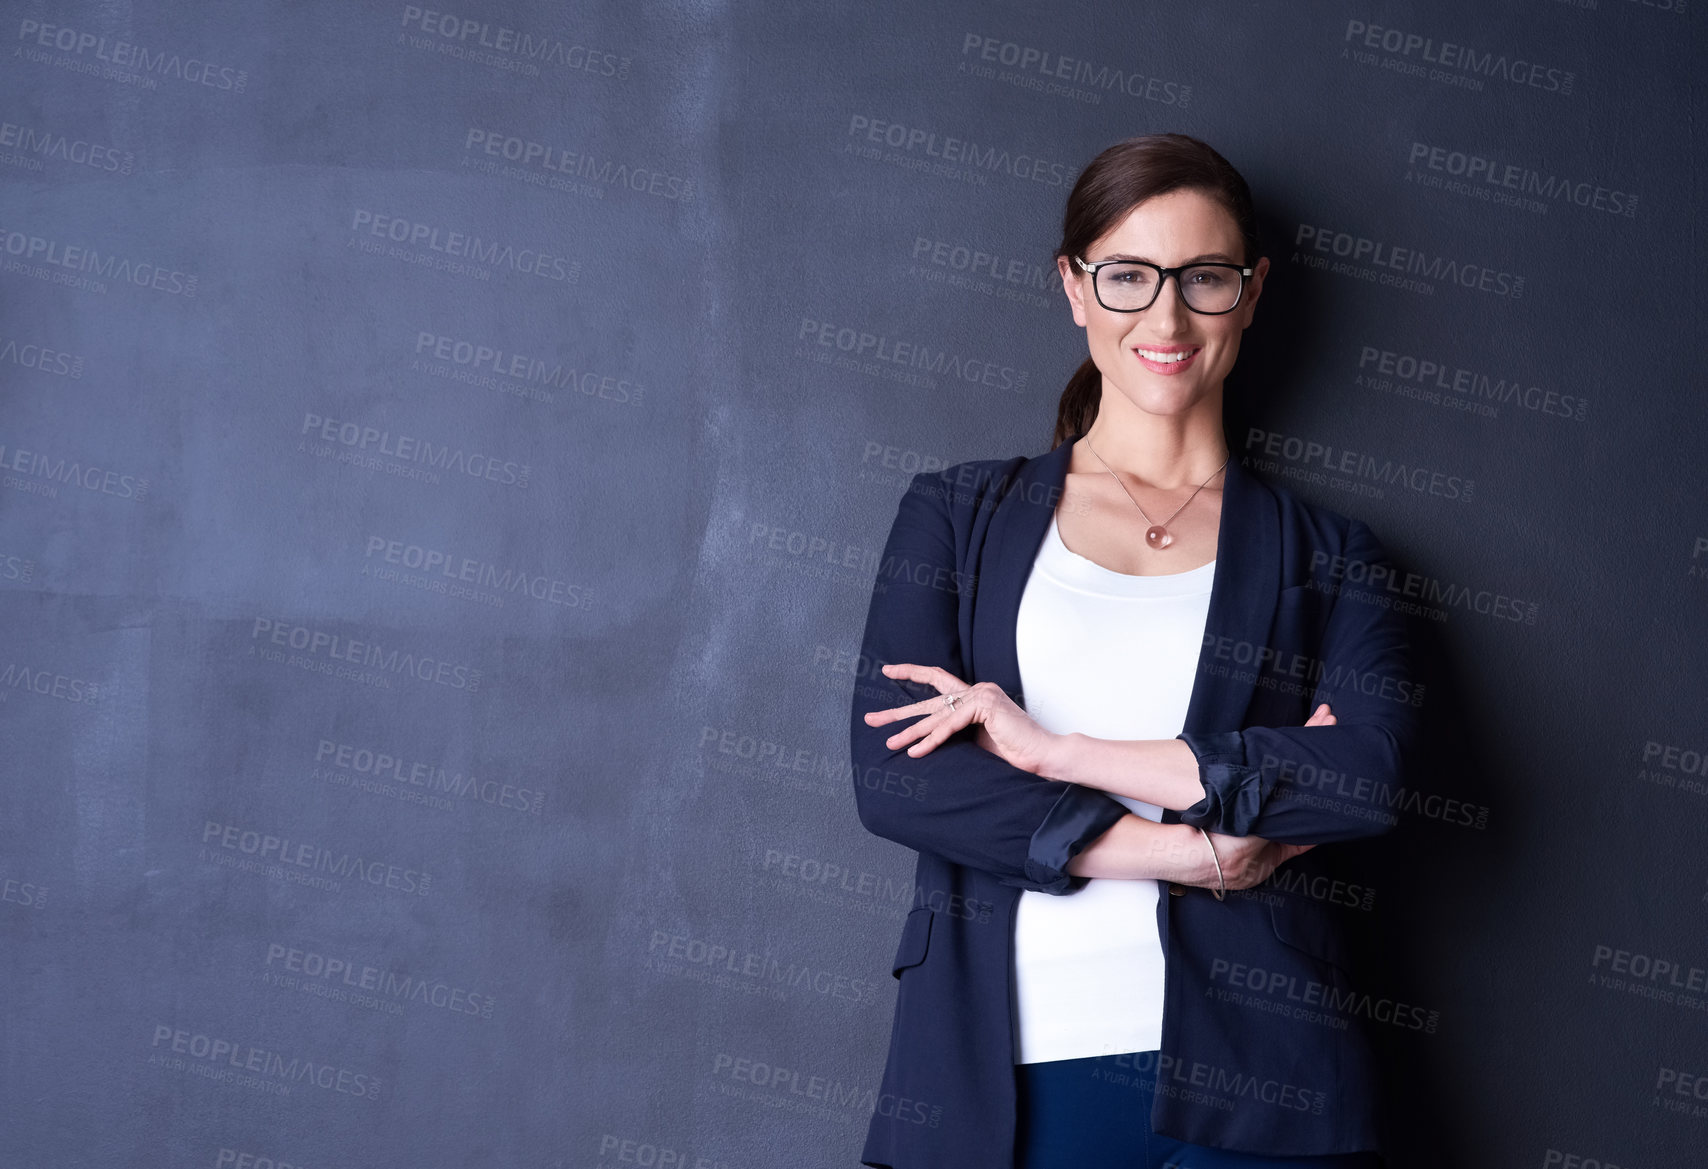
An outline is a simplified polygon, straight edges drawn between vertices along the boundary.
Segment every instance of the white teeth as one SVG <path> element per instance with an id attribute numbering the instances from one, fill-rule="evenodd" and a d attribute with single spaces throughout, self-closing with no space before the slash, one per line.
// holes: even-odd
<path id="1" fill-rule="evenodd" d="M 1187 350 L 1170 353 L 1160 353 L 1141 349 L 1136 350 L 1146 359 L 1158 362 L 1171 364 L 1180 362 L 1192 356 L 1195 350 Z"/>

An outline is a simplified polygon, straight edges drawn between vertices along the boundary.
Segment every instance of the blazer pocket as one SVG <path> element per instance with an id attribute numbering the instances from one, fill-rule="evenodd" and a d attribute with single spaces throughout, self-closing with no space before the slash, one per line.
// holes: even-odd
<path id="1" fill-rule="evenodd" d="M 917 907 L 910 911 L 905 920 L 899 944 L 892 967 L 892 976 L 899 979 L 903 970 L 923 961 L 927 952 L 934 911 L 928 907 Z"/>
<path id="2" fill-rule="evenodd" d="M 1346 943 L 1336 923 L 1325 911 L 1303 903 L 1288 901 L 1269 906 L 1273 932 L 1282 943 L 1333 965 L 1344 973 L 1350 971 L 1351 963 Z"/>

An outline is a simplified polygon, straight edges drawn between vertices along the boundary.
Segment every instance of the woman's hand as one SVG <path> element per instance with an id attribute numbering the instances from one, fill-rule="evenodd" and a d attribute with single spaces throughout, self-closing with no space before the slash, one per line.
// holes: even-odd
<path id="1" fill-rule="evenodd" d="M 930 684 L 942 695 L 955 695 L 953 710 L 939 696 L 901 707 L 869 712 L 864 717 L 867 725 L 875 727 L 918 715 L 926 716 L 887 739 L 885 744 L 892 751 L 912 742 L 907 752 L 910 757 L 923 757 L 953 734 L 974 723 L 980 724 L 976 743 L 1019 769 L 1038 774 L 1057 737 L 1041 727 L 995 683 L 983 682 L 969 686 L 941 667 L 892 662 L 881 667 L 886 677 Z"/>
<path id="2" fill-rule="evenodd" d="M 1215 849 L 1216 857 L 1211 857 L 1209 848 L 1200 839 L 1198 846 L 1203 855 L 1193 874 L 1181 883 L 1213 889 L 1243 890 L 1257 885 L 1268 879 L 1281 865 L 1315 846 L 1286 844 L 1253 836 L 1237 837 L 1208 831 L 1208 836 Z M 1220 860 L 1222 881 L 1219 886 L 1216 866 L 1216 858 Z"/>

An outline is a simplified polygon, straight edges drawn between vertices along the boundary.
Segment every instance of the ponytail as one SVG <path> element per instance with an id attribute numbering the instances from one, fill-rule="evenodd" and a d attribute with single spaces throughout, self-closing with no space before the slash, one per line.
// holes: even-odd
<path id="1" fill-rule="evenodd" d="M 1061 396 L 1054 436 L 1050 449 L 1054 450 L 1063 443 L 1088 432 L 1098 413 L 1101 394 L 1101 374 L 1093 359 L 1087 358 L 1074 373 Z"/>

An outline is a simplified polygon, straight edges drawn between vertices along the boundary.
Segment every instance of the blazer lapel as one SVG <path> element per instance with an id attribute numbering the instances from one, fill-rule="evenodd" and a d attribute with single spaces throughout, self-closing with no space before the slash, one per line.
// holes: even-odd
<path id="1" fill-rule="evenodd" d="M 1196 678 L 1182 730 L 1208 732 L 1240 730 L 1256 687 L 1262 649 L 1268 647 L 1279 595 L 1280 565 L 1280 529 L 1278 507 L 1274 495 L 1235 459 L 1229 459 L 1224 476 L 1222 513 L 1219 521 L 1217 561 Z"/>
<path id="2" fill-rule="evenodd" d="M 1268 644 L 1279 595 L 1280 539 L 1278 509 L 1273 493 L 1232 458 L 1225 468 L 1217 553 L 1204 640 L 1183 731 L 1207 732 L 1243 729 L 1243 720 L 1257 686 L 1257 654 Z M 1058 504 L 1071 456 L 1071 440 L 1021 465 L 1013 486 L 994 511 L 978 564 L 967 668 L 969 682 L 992 681 L 1023 703 L 1015 633 L 1020 602 L 1035 558 Z"/>

